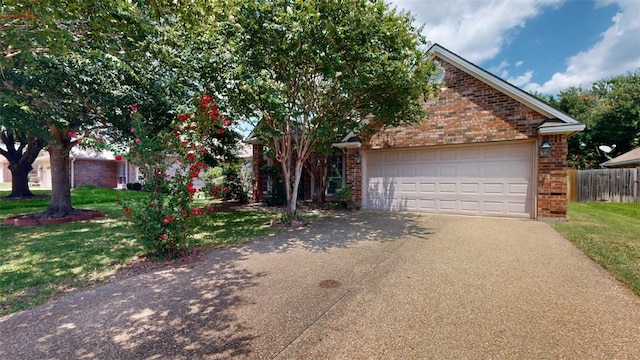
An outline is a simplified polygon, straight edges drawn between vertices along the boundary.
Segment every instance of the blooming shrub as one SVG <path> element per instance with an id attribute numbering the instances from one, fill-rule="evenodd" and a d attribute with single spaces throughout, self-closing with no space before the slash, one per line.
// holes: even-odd
<path id="1" fill-rule="evenodd" d="M 248 192 L 240 176 L 240 167 L 236 166 L 222 168 L 222 181 L 218 184 L 214 182 L 210 182 L 206 184 L 204 190 L 209 196 L 227 201 L 233 200 L 241 202 L 246 202 L 248 199 Z"/>
<path id="2" fill-rule="evenodd" d="M 144 188 L 149 194 L 149 198 L 121 202 L 125 212 L 131 219 L 138 238 L 147 249 L 170 258 L 181 255 L 196 244 L 193 234 L 193 229 L 198 217 L 205 213 L 204 209 L 193 207 L 193 197 L 199 191 L 192 182 L 207 166 L 202 158 L 207 155 L 207 151 L 202 145 L 213 137 L 219 136 L 225 133 L 225 128 L 232 123 L 222 114 L 212 98 L 207 94 L 196 100 L 194 112 L 179 114 L 167 135 L 159 134 L 154 135 L 146 133 L 136 106 L 131 106 L 131 119 L 133 123 L 130 131 L 134 138 L 130 146 L 129 152 L 126 156 L 128 160 L 140 167 L 146 180 Z M 180 169 L 170 176 L 166 172 L 176 161 L 180 163 Z"/>

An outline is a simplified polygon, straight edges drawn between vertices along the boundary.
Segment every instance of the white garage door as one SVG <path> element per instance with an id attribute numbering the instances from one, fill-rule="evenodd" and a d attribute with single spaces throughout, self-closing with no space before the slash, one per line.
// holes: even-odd
<path id="1" fill-rule="evenodd" d="M 374 209 L 477 215 L 533 218 L 534 182 L 533 171 L 534 143 L 515 143 L 517 144 L 429 148 L 394 150 L 371 150 L 366 152 L 364 208 Z"/>

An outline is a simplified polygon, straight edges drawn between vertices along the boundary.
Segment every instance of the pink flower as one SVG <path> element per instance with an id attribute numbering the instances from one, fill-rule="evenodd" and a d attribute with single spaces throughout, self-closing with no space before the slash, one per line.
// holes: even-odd
<path id="1" fill-rule="evenodd" d="M 160 235 L 160 239 L 165 240 L 168 238 L 167 234 L 164 234 L 164 233 Z"/>
<path id="2" fill-rule="evenodd" d="M 77 136 L 77 133 L 73 131 L 69 131 L 68 133 L 68 137 L 71 138 L 73 138 Z"/>
<path id="3" fill-rule="evenodd" d="M 227 126 L 229 126 L 231 123 L 232 122 L 228 119 L 223 115 L 222 114 L 222 118 L 221 116 L 224 125 Z"/>
<path id="4" fill-rule="evenodd" d="M 137 138 L 136 137 L 135 142 L 139 144 L 140 143 L 143 141 L 139 138 Z"/>
<path id="5" fill-rule="evenodd" d="M 130 131 L 131 133 L 135 133 L 135 127 L 131 127 Z"/>
<path id="6" fill-rule="evenodd" d="M 170 223 L 167 219 L 163 219 L 162 222 L 164 226 L 165 224 L 165 226 L 169 224 Z"/>
<path id="7" fill-rule="evenodd" d="M 138 105 L 136 104 L 132 104 L 131 103 L 130 108 L 133 111 L 137 111 L 138 109 Z"/>

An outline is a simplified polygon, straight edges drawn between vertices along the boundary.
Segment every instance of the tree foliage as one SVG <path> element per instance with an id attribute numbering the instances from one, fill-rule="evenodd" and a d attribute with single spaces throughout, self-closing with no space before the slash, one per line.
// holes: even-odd
<path id="1" fill-rule="evenodd" d="M 429 96 L 432 88 L 428 80 L 436 69 L 424 51 L 425 40 L 413 25 L 411 16 L 389 8 L 383 1 L 348 0 L 344 1 L 240 1 L 228 0 L 219 2 L 216 26 L 229 45 L 226 76 L 228 80 L 225 90 L 236 111 L 245 118 L 257 120 L 254 132 L 269 143 L 282 167 L 287 197 L 288 214 L 295 218 L 298 188 L 304 163 L 320 142 L 351 132 L 360 132 L 367 124 L 365 117 L 370 116 L 377 125 L 394 125 L 418 121 L 424 113 L 418 99 Z"/>
<path id="2" fill-rule="evenodd" d="M 579 87 L 572 87 L 559 93 L 556 105 L 561 109 L 584 122 L 587 126 L 586 130 L 574 136 L 569 139 L 569 165 L 576 168 L 593 168 L 607 160 L 604 153 L 599 150 L 599 146 L 604 145 L 615 148 L 610 156 L 616 156 L 624 153 L 640 145 L 640 70 L 635 72 L 598 81 L 594 83 L 591 89 L 585 90 Z"/>
<path id="3" fill-rule="evenodd" d="M 0 49 L 4 56 L 0 60 L 3 85 L 0 89 L 0 100 L 4 105 L 0 111 L 0 124 L 4 131 L 37 138 L 50 152 L 52 167 L 52 201 L 45 216 L 63 216 L 72 211 L 69 186 L 68 161 L 70 149 L 80 144 L 79 140 L 96 139 L 118 140 L 128 136 L 130 121 L 126 115 L 128 104 L 137 103 L 140 111 L 158 131 L 167 125 L 177 102 L 184 98 L 188 83 L 174 69 L 178 56 L 172 53 L 172 42 L 167 39 L 173 32 L 165 31 L 171 24 L 154 16 L 153 7 L 141 2 L 117 0 L 59 1 L 47 0 L 32 2 L 8 0 L 2 6 Z"/>

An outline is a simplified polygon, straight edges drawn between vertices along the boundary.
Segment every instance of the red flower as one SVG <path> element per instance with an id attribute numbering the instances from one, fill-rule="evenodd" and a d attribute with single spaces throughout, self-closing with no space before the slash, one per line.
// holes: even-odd
<path id="1" fill-rule="evenodd" d="M 133 111 L 137 111 L 138 109 L 138 105 L 136 104 L 132 104 L 131 103 L 130 108 Z"/>
<path id="2" fill-rule="evenodd" d="M 223 190 L 224 193 L 228 193 L 229 189 L 228 187 L 224 187 Z"/>
<path id="3" fill-rule="evenodd" d="M 176 131 L 174 134 L 175 137 L 179 137 L 181 135 L 179 131 Z"/>
<path id="4" fill-rule="evenodd" d="M 179 114 L 178 116 L 179 120 L 184 121 L 188 120 L 189 118 L 190 120 L 191 115 L 187 113 L 183 113 L 185 114 Z"/>
<path id="5" fill-rule="evenodd" d="M 77 133 L 73 131 L 69 131 L 68 133 L 68 137 L 71 138 L 76 137 L 77 135 Z"/>
<path id="6" fill-rule="evenodd" d="M 136 137 L 135 142 L 139 144 L 140 143 L 143 141 L 139 138 L 137 138 Z"/>
<path id="7" fill-rule="evenodd" d="M 217 106 L 215 105 L 213 105 L 211 110 L 209 114 L 211 119 L 215 121 L 216 120 L 217 120 L 219 114 L 219 110 Z"/>
<path id="8" fill-rule="evenodd" d="M 131 215 L 131 211 L 127 206 L 126 208 L 125 206 L 124 211 L 127 215 Z"/>
<path id="9" fill-rule="evenodd" d="M 160 237 L 162 240 L 166 240 L 168 238 L 167 234 L 164 234 L 164 233 L 160 235 Z"/>
<path id="10" fill-rule="evenodd" d="M 224 129 L 220 128 L 219 130 L 219 134 L 223 134 L 224 133 Z"/>
<path id="11" fill-rule="evenodd" d="M 195 159 L 195 157 L 194 153 L 190 152 L 186 155 L 187 160 L 192 161 L 196 160 Z"/>
<path id="12" fill-rule="evenodd" d="M 193 184 L 191 181 L 187 186 L 187 189 L 190 193 L 194 193 L 198 190 L 196 189 L 195 189 Z"/>
<path id="13" fill-rule="evenodd" d="M 231 123 L 232 122 L 228 119 L 227 119 L 223 114 L 221 118 L 223 122 L 223 123 L 225 126 L 229 126 Z"/>
<path id="14" fill-rule="evenodd" d="M 120 155 L 116 155 L 115 158 L 116 161 L 120 161 L 124 158 Z"/>
<path id="15" fill-rule="evenodd" d="M 207 94 L 204 94 L 200 100 L 199 101 L 200 105 L 207 105 L 211 103 L 212 102 L 212 98 Z"/>
<path id="16" fill-rule="evenodd" d="M 188 128 L 190 130 L 195 130 L 196 128 L 196 126 L 194 125 L 189 125 Z"/>
<path id="17" fill-rule="evenodd" d="M 153 203 L 149 203 L 149 207 L 154 208 L 155 208 L 155 203 L 151 202 Z"/>
<path id="18" fill-rule="evenodd" d="M 165 226 L 169 224 L 170 223 L 167 219 L 163 219 L 162 222 L 164 226 L 165 224 Z"/>

